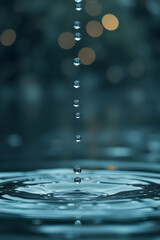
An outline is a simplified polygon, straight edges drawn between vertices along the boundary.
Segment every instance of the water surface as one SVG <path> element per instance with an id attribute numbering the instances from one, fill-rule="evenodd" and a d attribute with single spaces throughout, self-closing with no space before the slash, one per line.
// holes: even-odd
<path id="1" fill-rule="evenodd" d="M 159 163 L 151 163 L 136 162 L 132 163 L 124 162 L 108 162 L 102 161 L 96 162 L 92 161 L 92 166 L 84 161 L 80 162 L 84 169 L 80 175 L 82 182 L 79 184 L 74 184 L 75 175 L 71 168 L 67 169 L 59 168 L 47 170 L 40 170 L 29 172 L 0 173 L 0 206 L 1 232 L 5 234 L 10 231 L 11 236 L 23 234 L 31 236 L 36 240 L 36 236 L 40 236 L 45 239 L 49 237 L 53 239 L 123 239 L 157 239 L 160 235 L 160 192 Z M 112 169 L 113 171 L 106 169 Z"/>

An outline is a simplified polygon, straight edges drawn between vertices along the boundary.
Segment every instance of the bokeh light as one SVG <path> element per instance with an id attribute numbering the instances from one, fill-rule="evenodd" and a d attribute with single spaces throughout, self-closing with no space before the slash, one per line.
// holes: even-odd
<path id="1" fill-rule="evenodd" d="M 85 9 L 88 14 L 88 15 L 92 16 L 96 16 L 100 15 L 102 11 L 102 7 L 100 3 L 96 0 L 88 0 L 85 6 Z"/>
<path id="2" fill-rule="evenodd" d="M 58 43 L 61 48 L 66 49 L 71 49 L 75 44 L 76 43 L 74 39 L 74 35 L 70 32 L 65 32 L 61 34 L 58 39 Z"/>
<path id="3" fill-rule="evenodd" d="M 81 63 L 85 65 L 89 65 L 93 63 L 95 61 L 96 55 L 94 51 L 93 50 L 93 49 L 86 47 L 87 48 L 83 48 L 79 51 L 78 56 L 81 60 Z"/>
<path id="4" fill-rule="evenodd" d="M 6 46 L 10 46 L 15 42 L 16 38 L 16 34 L 14 30 L 10 29 L 7 29 L 3 31 L 0 37 L 0 42 L 1 40 L 2 45 Z"/>
<path id="5" fill-rule="evenodd" d="M 106 28 L 108 30 L 113 31 L 117 29 L 119 25 L 119 21 L 117 17 L 112 14 L 107 14 L 105 15 L 104 15 L 102 19 L 102 23 L 105 29 Z"/>
<path id="6" fill-rule="evenodd" d="M 107 170 L 113 171 L 118 169 L 117 168 L 117 167 L 113 165 L 109 166 L 108 165 Z"/>
<path id="7" fill-rule="evenodd" d="M 88 22 L 86 26 L 86 30 L 89 36 L 90 35 L 92 37 L 100 37 L 98 36 L 102 35 L 103 32 L 103 28 L 101 24 L 97 21 L 92 21 Z"/>

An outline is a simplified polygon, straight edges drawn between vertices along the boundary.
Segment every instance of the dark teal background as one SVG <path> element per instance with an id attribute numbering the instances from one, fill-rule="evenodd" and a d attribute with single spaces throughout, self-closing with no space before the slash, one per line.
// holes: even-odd
<path id="1" fill-rule="evenodd" d="M 159 154 L 159 137 L 160 105 L 159 88 L 160 58 L 160 4 L 158 0 L 109 1 L 101 0 L 102 12 L 98 17 L 91 17 L 84 10 L 79 13 L 74 10 L 74 1 L 68 0 L 34 0 L 30 1 L 24 0 L 19 1 L 7 0 L 0 0 L 0 34 L 6 29 L 13 29 L 16 33 L 16 42 L 7 48 L 0 43 L 0 167 L 0 171 L 27 170 L 42 168 L 51 168 L 58 165 L 68 167 L 67 160 L 82 159 L 90 160 L 95 159 L 120 159 L 118 152 L 114 155 L 102 152 L 102 148 L 121 147 L 130 146 L 143 153 L 148 152 Z M 98 38 L 92 38 L 88 36 L 85 27 L 88 21 L 93 20 L 101 21 L 102 17 L 108 13 L 116 15 L 120 23 L 119 27 L 114 33 L 104 29 L 103 35 Z M 80 19 L 82 26 L 82 41 L 70 50 L 64 50 L 58 46 L 58 36 L 65 31 L 74 32 L 73 21 Z M 81 65 L 78 71 L 67 65 L 65 61 L 75 58 L 81 47 L 92 47 L 96 52 L 97 56 L 96 60 L 92 65 L 86 66 Z M 106 70 L 114 66 L 118 67 L 123 75 L 118 83 L 112 83 L 106 76 Z M 80 109 L 82 116 L 81 120 L 75 120 L 72 103 L 75 98 L 80 99 Z M 81 82 L 81 87 L 78 91 L 72 88 L 73 80 L 78 78 Z M 74 139 L 76 134 L 81 134 L 83 142 L 77 145 Z M 96 46 L 101 46 L 98 51 Z"/>

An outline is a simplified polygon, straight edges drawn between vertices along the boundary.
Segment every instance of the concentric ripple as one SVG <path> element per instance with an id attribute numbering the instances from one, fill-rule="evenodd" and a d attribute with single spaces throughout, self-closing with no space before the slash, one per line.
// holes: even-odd
<path id="1" fill-rule="evenodd" d="M 41 170 L 33 172 L 21 173 L 4 173 L 0 174 L 0 217 L 13 218 L 32 219 L 34 222 L 39 220 L 38 224 L 33 224 L 32 231 L 47 234 L 58 234 L 62 233 L 62 224 L 65 230 L 64 233 L 69 234 L 72 229 L 73 236 L 69 238 L 74 237 L 74 231 L 80 228 L 80 234 L 90 236 L 94 234 L 100 234 L 100 236 L 108 234 L 122 234 L 132 234 L 136 231 L 141 234 L 145 233 L 160 232 L 158 225 L 160 220 L 160 179 L 158 173 L 153 173 L 137 171 L 118 171 L 96 170 L 84 170 L 81 175 L 82 181 L 78 186 L 74 182 L 74 174 L 71 169 L 55 169 L 53 170 Z M 94 224 L 94 229 L 92 232 L 90 229 Z M 74 229 L 72 227 L 76 221 Z"/>

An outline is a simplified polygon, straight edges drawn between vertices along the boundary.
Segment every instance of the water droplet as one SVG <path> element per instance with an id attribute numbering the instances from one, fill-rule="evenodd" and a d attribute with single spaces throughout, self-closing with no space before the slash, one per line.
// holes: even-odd
<path id="1" fill-rule="evenodd" d="M 76 184 L 80 184 L 81 182 L 81 178 L 80 177 L 76 177 L 74 180 L 74 181 Z"/>
<path id="2" fill-rule="evenodd" d="M 81 23 L 79 21 L 75 21 L 74 24 L 74 28 L 77 30 L 81 28 Z"/>
<path id="3" fill-rule="evenodd" d="M 81 142 L 81 136 L 80 135 L 76 135 L 75 139 L 77 143 Z"/>
<path id="4" fill-rule="evenodd" d="M 75 0 L 76 3 L 79 3 L 83 1 L 84 0 Z"/>
<path id="5" fill-rule="evenodd" d="M 76 117 L 76 119 L 80 119 L 81 115 L 78 111 L 75 115 Z"/>
<path id="6" fill-rule="evenodd" d="M 76 57 L 78 58 L 74 58 L 74 62 L 72 63 L 76 66 L 78 66 L 82 63 L 81 62 L 80 58 Z"/>
<path id="7" fill-rule="evenodd" d="M 76 3 L 76 7 L 74 8 L 78 11 L 81 11 L 82 9 L 81 3 Z"/>
<path id="8" fill-rule="evenodd" d="M 75 223 L 76 226 L 81 226 L 82 224 L 80 220 L 76 220 Z"/>
<path id="9" fill-rule="evenodd" d="M 75 80 L 74 83 L 73 87 L 74 85 L 74 88 L 80 88 L 80 81 L 79 80 Z"/>
<path id="10" fill-rule="evenodd" d="M 78 100 L 74 100 L 73 103 L 74 108 L 75 107 L 79 107 L 80 103 L 80 101 Z"/>
<path id="11" fill-rule="evenodd" d="M 81 38 L 81 33 L 75 33 L 74 39 L 77 41 L 80 41 L 82 37 Z"/>
<path id="12" fill-rule="evenodd" d="M 73 170 L 75 172 L 73 173 L 80 174 L 82 170 L 80 166 L 76 165 L 78 166 L 74 166 Z"/>

